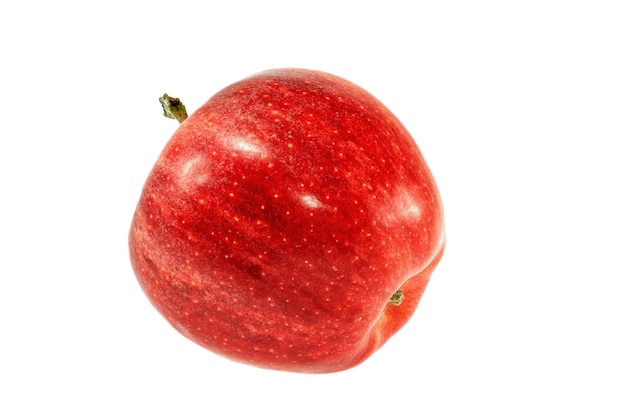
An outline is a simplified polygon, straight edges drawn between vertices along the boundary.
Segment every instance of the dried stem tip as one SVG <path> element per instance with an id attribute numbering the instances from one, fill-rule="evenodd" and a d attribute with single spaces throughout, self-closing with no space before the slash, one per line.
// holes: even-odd
<path id="1" fill-rule="evenodd" d="M 162 106 L 164 113 L 162 114 L 166 117 L 176 119 L 181 124 L 188 116 L 184 105 L 179 98 L 171 97 L 165 93 L 159 100 Z"/>

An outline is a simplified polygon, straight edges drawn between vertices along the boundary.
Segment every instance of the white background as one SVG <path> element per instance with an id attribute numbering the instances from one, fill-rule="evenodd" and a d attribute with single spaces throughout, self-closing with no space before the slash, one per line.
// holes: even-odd
<path id="1" fill-rule="evenodd" d="M 626 415 L 626 28 L 626 11 L 622 1 L 397 1 L 131 1 L 86 2 L 58 1 L 2 2 L 0 14 L 0 416 L 181 416 L 190 415 L 357 416 L 361 415 L 484 416 Z M 127 253 L 127 233 L 141 187 L 158 154 L 176 128 L 176 122 L 162 117 L 157 99 L 163 92 L 182 97 L 192 111 L 218 90 L 254 72 L 287 65 L 329 71 L 357 83 L 382 100 L 412 132 L 437 179 L 446 209 L 448 249 L 412 321 L 367 362 L 349 371 L 328 375 L 301 375 L 261 370 L 230 362 L 194 345 L 168 326 L 147 301 L 133 277 Z"/>

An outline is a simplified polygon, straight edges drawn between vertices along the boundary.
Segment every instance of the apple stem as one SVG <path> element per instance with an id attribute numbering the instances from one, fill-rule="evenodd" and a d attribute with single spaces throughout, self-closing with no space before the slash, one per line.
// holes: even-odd
<path id="1" fill-rule="evenodd" d="M 176 119 L 180 124 L 188 117 L 186 109 L 184 105 L 179 98 L 175 98 L 168 95 L 169 94 L 164 94 L 159 100 L 162 106 L 163 110 L 163 115 L 169 118 Z"/>
<path id="2" fill-rule="evenodd" d="M 401 290 L 402 289 L 399 289 L 390 297 L 389 302 L 395 306 L 399 306 L 402 302 L 404 300 L 404 296 Z"/>

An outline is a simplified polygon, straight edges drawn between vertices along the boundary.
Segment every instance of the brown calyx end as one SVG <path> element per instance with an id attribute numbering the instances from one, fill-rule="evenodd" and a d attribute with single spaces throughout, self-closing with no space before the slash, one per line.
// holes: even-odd
<path id="1" fill-rule="evenodd" d="M 403 302 L 404 298 L 404 294 L 403 294 L 401 289 L 399 289 L 390 297 L 389 301 L 392 305 L 397 306 L 398 306 Z"/>

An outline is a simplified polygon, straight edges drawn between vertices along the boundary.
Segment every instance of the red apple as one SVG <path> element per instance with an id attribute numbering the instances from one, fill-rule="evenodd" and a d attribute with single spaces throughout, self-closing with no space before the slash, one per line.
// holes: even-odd
<path id="1" fill-rule="evenodd" d="M 182 123 L 162 152 L 144 186 L 130 230 L 130 258 L 139 283 L 152 304 L 179 332 L 205 348 L 231 359 L 259 367 L 306 373 L 327 373 L 349 369 L 365 360 L 405 324 L 414 311 L 443 250 L 445 241 L 442 206 L 436 184 L 414 140 L 396 117 L 380 102 L 358 86 L 330 74 L 302 69 L 279 69 L 259 73 L 223 89 Z"/>

